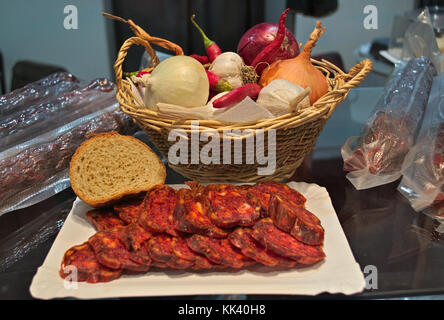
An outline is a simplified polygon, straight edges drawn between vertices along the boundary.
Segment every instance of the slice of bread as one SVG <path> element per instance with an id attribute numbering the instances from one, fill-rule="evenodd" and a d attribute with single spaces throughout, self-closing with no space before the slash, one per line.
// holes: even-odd
<path id="1" fill-rule="evenodd" d="M 71 160 L 69 174 L 72 188 L 77 196 L 92 207 L 100 207 L 112 204 L 124 197 L 138 194 L 151 188 L 156 185 L 164 183 L 166 176 L 166 170 L 164 165 L 157 155 L 147 145 L 132 136 L 124 136 L 114 132 L 109 132 L 96 135 L 79 146 Z"/>

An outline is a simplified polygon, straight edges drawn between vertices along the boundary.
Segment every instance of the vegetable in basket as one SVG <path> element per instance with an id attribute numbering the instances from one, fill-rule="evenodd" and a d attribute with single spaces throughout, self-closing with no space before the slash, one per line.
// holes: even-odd
<path id="1" fill-rule="evenodd" d="M 255 57 L 276 38 L 279 24 L 267 22 L 263 22 L 252 27 L 242 36 L 238 44 L 237 51 L 247 65 L 251 65 Z M 290 59 L 296 57 L 299 53 L 299 45 L 293 34 L 286 27 L 285 32 L 285 37 L 278 52 L 269 62 L 270 64 L 278 60 Z"/>
<path id="2" fill-rule="evenodd" d="M 263 71 L 259 83 L 263 87 L 270 83 L 272 81 L 279 78 L 284 79 L 299 85 L 304 88 L 308 87 L 311 89 L 310 98 L 310 103 L 311 105 L 320 98 L 320 97 L 328 92 L 328 83 L 326 78 L 320 70 L 313 66 L 310 60 L 310 56 L 313 48 L 316 44 L 317 40 L 324 34 L 325 30 L 320 21 L 317 20 L 315 29 L 310 36 L 310 40 L 305 45 L 302 51 L 297 57 L 290 59 L 276 61 Z"/>
<path id="3" fill-rule="evenodd" d="M 233 88 L 229 82 L 223 79 L 217 75 L 207 70 L 205 70 L 207 74 L 210 86 L 210 89 L 215 92 L 218 92 L 231 91 Z"/>
<path id="4" fill-rule="evenodd" d="M 192 54 L 189 56 L 195 59 L 200 62 L 200 63 L 204 65 L 205 64 L 209 63 L 209 58 L 207 56 L 203 56 L 195 54 Z"/>
<path id="5" fill-rule="evenodd" d="M 280 116 L 291 112 L 295 112 L 310 106 L 309 98 L 310 88 L 303 89 L 302 87 L 287 80 L 283 79 L 275 79 L 260 91 L 258 98 L 256 102 L 259 105 L 265 108 L 275 116 Z"/>
<path id="6" fill-rule="evenodd" d="M 217 57 L 212 63 L 208 70 L 225 80 L 229 82 L 233 88 L 238 88 L 245 84 L 250 83 L 257 83 L 258 76 L 255 71 L 253 67 L 245 65 L 241 57 L 237 54 L 233 52 L 224 52 Z"/>
<path id="7" fill-rule="evenodd" d="M 239 102 L 248 96 L 253 99 L 256 99 L 261 89 L 260 85 L 254 84 L 246 84 L 241 87 L 237 88 L 217 99 L 213 103 L 213 108 L 224 108 Z"/>
<path id="8" fill-rule="evenodd" d="M 180 105 L 186 107 L 194 107 L 206 105 L 209 94 L 209 82 L 204 67 L 196 60 L 188 56 L 174 56 L 164 60 L 157 65 L 150 74 L 145 74 L 141 77 L 132 77 L 133 82 L 146 87 L 145 99 L 145 106 L 150 109 L 157 110 L 157 103 L 161 102 L 164 103 Z"/>
<path id="9" fill-rule="evenodd" d="M 279 24 L 277 34 L 274 40 L 269 44 L 261 51 L 260 51 L 251 64 L 256 70 L 257 74 L 261 74 L 266 67 L 270 64 L 281 48 L 286 32 L 285 23 L 286 17 L 289 11 L 288 7 L 281 15 L 279 20 Z"/>
<path id="10" fill-rule="evenodd" d="M 208 38 L 204 32 L 200 27 L 194 20 L 195 16 L 194 13 L 191 18 L 191 21 L 201 34 L 203 39 L 206 51 L 210 62 L 213 62 L 222 52 L 218 45 L 213 41 Z"/>

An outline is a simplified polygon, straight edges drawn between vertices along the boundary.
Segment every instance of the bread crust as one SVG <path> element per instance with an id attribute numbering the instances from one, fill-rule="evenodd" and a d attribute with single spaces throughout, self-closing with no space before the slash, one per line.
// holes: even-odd
<path id="1" fill-rule="evenodd" d="M 71 186 L 75 194 L 83 201 L 92 207 L 97 208 L 111 205 L 124 198 L 132 197 L 149 190 L 156 185 L 164 184 L 166 177 L 166 170 L 165 166 L 161 160 L 151 148 L 139 140 L 131 136 L 125 136 L 113 131 L 111 132 L 106 132 L 95 135 L 81 144 L 77 149 L 71 159 L 70 164 L 69 177 L 71 182 Z M 158 163 L 161 171 L 159 174 L 162 178 L 158 181 L 154 181 L 145 187 L 127 190 L 115 196 L 106 198 L 99 200 L 95 200 L 91 199 L 77 186 L 75 182 L 73 170 L 74 165 L 85 148 L 99 139 L 111 138 L 114 137 L 124 137 L 125 139 L 129 139 L 137 143 L 142 147 L 150 151 Z"/>

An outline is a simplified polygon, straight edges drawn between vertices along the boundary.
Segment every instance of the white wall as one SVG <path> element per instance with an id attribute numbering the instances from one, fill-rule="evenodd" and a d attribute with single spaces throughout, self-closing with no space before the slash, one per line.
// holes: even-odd
<path id="1" fill-rule="evenodd" d="M 0 7 L 0 49 L 3 54 L 7 85 L 9 90 L 12 73 L 12 68 L 18 60 L 30 60 L 43 63 L 52 64 L 64 67 L 78 77 L 87 80 L 97 77 L 108 77 L 113 79 L 112 66 L 115 57 L 111 57 L 109 35 L 107 31 L 108 22 L 101 16 L 101 12 L 105 10 L 107 1 L 103 0 L 20 0 L 7 1 L 2 0 Z M 66 5 L 75 5 L 78 10 L 78 30 L 66 30 L 63 25 L 63 21 L 66 16 L 63 11 Z"/>
<path id="2" fill-rule="evenodd" d="M 314 29 L 315 21 L 319 19 L 326 27 L 326 32 L 319 41 L 313 52 L 315 54 L 323 53 L 329 51 L 336 51 L 340 53 L 344 61 L 345 66 L 347 70 L 354 65 L 357 61 L 353 53 L 356 48 L 376 38 L 390 37 L 393 17 L 396 15 L 402 15 L 413 8 L 415 0 L 338 0 L 338 8 L 333 14 L 320 18 L 314 18 L 297 14 L 294 33 L 297 41 L 305 43 Z M 366 30 L 363 25 L 363 21 L 366 15 L 362 11 L 366 5 L 375 5 L 378 10 L 378 30 Z M 277 21 L 286 4 L 286 0 L 266 0 L 266 17 L 268 21 Z"/>

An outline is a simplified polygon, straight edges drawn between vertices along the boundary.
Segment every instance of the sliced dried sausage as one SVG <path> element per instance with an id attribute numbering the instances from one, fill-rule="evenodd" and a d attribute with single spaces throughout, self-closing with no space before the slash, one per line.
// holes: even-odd
<path id="1" fill-rule="evenodd" d="M 146 241 L 151 238 L 152 234 L 148 231 L 143 228 L 137 223 L 133 222 L 133 223 L 129 224 L 125 230 L 126 231 L 126 235 L 129 247 L 133 250 L 135 251 L 139 250 Z"/>
<path id="2" fill-rule="evenodd" d="M 216 226 L 224 228 L 230 228 L 236 226 L 252 226 L 260 217 L 260 206 L 253 204 L 247 197 L 247 190 L 244 188 L 227 184 L 215 184 L 206 186 L 203 193 L 203 197 L 208 201 L 209 215 L 211 220 Z"/>
<path id="3" fill-rule="evenodd" d="M 274 224 L 282 230 L 293 235 L 298 240 L 306 244 L 313 245 L 322 245 L 324 238 L 324 230 L 319 221 L 310 211 L 301 206 L 295 205 L 291 202 L 284 201 L 279 195 L 273 195 L 271 198 L 269 208 L 269 212 Z"/>
<path id="4" fill-rule="evenodd" d="M 105 231 L 113 229 L 120 226 L 124 226 L 125 222 L 121 219 L 120 219 L 118 215 L 109 208 L 105 208 L 101 209 L 94 209 L 87 212 L 86 215 L 87 219 L 93 224 L 98 231 Z"/>
<path id="5" fill-rule="evenodd" d="M 326 256 L 320 246 L 315 246 L 307 245 L 297 240 L 289 234 L 277 228 L 273 223 L 272 218 L 264 218 L 255 224 L 252 234 L 253 238 L 260 242 L 265 247 L 278 254 L 296 261 L 300 264 L 307 265 L 311 265 L 321 260 Z"/>
<path id="6" fill-rule="evenodd" d="M 263 216 L 268 216 L 270 200 L 272 195 L 278 195 L 287 201 L 291 201 L 297 205 L 304 206 L 306 199 L 302 194 L 285 184 L 272 181 L 268 181 L 266 182 L 260 182 L 255 185 L 248 188 L 248 195 L 254 200 L 259 201 L 262 211 Z"/>
<path id="7" fill-rule="evenodd" d="M 126 201 L 125 202 L 114 205 L 114 209 L 118 214 L 120 218 L 128 224 L 129 224 L 133 222 L 137 222 L 139 217 L 142 203 L 142 199 L 134 199 Z"/>
<path id="8" fill-rule="evenodd" d="M 160 233 L 165 232 L 173 236 L 177 236 L 176 223 L 173 216 L 176 205 L 176 191 L 171 187 L 164 185 L 160 185 L 154 187 L 147 193 L 143 202 L 143 208 L 140 215 L 139 222 L 144 228 Z"/>
<path id="9" fill-rule="evenodd" d="M 156 234 L 148 241 L 148 245 L 150 253 L 152 258 L 158 262 L 165 264 L 174 269 L 185 269 L 189 268 L 193 266 L 193 262 L 179 257 L 174 253 L 173 248 L 173 237 L 169 235 L 165 234 Z"/>
<path id="10" fill-rule="evenodd" d="M 106 282 L 119 278 L 122 272 L 122 269 L 111 269 L 104 266 L 99 263 L 91 247 L 88 242 L 83 243 L 83 244 L 75 246 L 67 250 L 63 258 L 60 271 L 60 276 L 64 279 L 73 273 L 73 269 L 69 268 L 70 267 L 75 268 L 77 280 L 79 282 L 85 281 L 89 283 Z"/>
<path id="11" fill-rule="evenodd" d="M 296 261 L 290 259 L 279 255 L 269 250 L 263 246 L 251 236 L 252 232 L 251 228 L 238 228 L 230 234 L 229 239 L 232 244 L 241 250 L 242 254 L 266 266 L 275 267 L 290 268 L 296 266 Z"/>
<path id="12" fill-rule="evenodd" d="M 142 264 L 139 263 L 140 257 L 131 253 L 125 238 L 127 238 L 122 235 L 126 235 L 126 227 L 122 227 L 119 229 L 114 229 L 109 231 L 97 232 L 94 236 L 90 237 L 88 241 L 92 248 L 100 264 L 112 269 L 126 269 L 140 272 L 149 270 L 150 263 Z"/>
<path id="13" fill-rule="evenodd" d="M 214 225 L 208 216 L 207 209 L 201 195 L 199 194 L 194 194 L 192 190 L 183 188 L 177 192 L 177 205 L 174 214 L 174 218 L 177 222 L 177 229 L 183 232 L 199 234 L 217 238 L 224 238 L 228 236 L 228 232 Z"/>
<path id="14" fill-rule="evenodd" d="M 251 265 L 252 260 L 246 257 L 238 250 L 232 245 L 228 239 L 217 239 L 199 235 L 194 235 L 187 239 L 187 243 L 190 248 L 194 251 L 203 255 L 207 258 L 213 263 L 228 267 L 235 268 L 241 268 L 246 265 Z"/>

